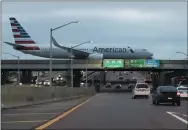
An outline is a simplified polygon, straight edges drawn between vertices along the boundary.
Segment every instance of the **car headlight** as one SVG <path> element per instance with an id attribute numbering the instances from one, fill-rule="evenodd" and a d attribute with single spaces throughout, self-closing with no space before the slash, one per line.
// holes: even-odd
<path id="1" fill-rule="evenodd" d="M 63 80 L 63 78 L 60 79 Z"/>

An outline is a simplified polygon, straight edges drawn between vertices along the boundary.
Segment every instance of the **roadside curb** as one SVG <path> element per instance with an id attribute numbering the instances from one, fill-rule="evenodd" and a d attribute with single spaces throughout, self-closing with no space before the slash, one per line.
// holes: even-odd
<path id="1" fill-rule="evenodd" d="M 50 101 L 46 101 L 42 102 L 34 103 L 23 105 L 12 107 L 7 107 L 1 108 L 2 111 L 5 110 L 17 108 L 19 108 L 31 106 L 40 105 L 49 103 L 63 101 L 70 100 L 83 97 L 87 95 L 80 95 L 78 96 L 71 97 L 65 98 L 63 98 L 55 100 L 55 99 Z"/>

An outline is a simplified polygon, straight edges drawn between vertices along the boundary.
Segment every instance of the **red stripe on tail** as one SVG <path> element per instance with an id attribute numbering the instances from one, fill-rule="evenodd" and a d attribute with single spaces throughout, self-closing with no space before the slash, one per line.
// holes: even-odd
<path id="1" fill-rule="evenodd" d="M 14 23 L 11 23 L 11 26 L 18 26 Z"/>
<path id="2" fill-rule="evenodd" d="M 19 30 L 17 29 L 12 29 L 13 32 L 19 32 Z"/>
<path id="3" fill-rule="evenodd" d="M 15 41 L 16 44 L 35 44 L 35 42 L 33 41 Z"/>
<path id="4" fill-rule="evenodd" d="M 21 38 L 21 35 L 14 35 L 14 38 Z"/>

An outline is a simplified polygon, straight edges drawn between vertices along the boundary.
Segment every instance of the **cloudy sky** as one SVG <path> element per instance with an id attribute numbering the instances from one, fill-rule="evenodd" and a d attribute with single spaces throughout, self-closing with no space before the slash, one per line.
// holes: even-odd
<path id="1" fill-rule="evenodd" d="M 120 2 L 114 3 L 100 2 L 96 3 L 92 2 L 84 3 L 86 2 L 74 2 L 70 3 L 66 2 L 27 2 L 3 2 L 3 41 L 14 42 L 9 20 L 9 17 L 15 17 L 30 35 L 34 41 L 38 42 L 38 44 L 45 44 L 49 47 L 50 35 L 49 29 L 76 20 L 82 21 L 80 24 L 73 24 L 58 30 L 52 34 L 59 43 L 69 45 L 81 43 L 88 40 L 93 40 L 95 45 L 106 44 L 107 47 L 110 44 L 124 46 L 129 46 L 139 48 L 145 48 L 152 52 L 157 59 L 183 59 L 187 56 L 181 54 L 177 54 L 176 51 L 187 53 L 186 29 L 187 27 L 187 12 L 186 3 L 180 2 L 156 2 L 146 3 L 148 2 L 132 3 L 126 2 L 122 3 Z M 13 54 L 21 56 L 22 59 L 38 59 L 38 57 L 27 55 L 16 51 L 11 47 L 3 43 L 2 52 L 10 52 Z M 3 59 L 14 59 L 14 57 L 3 54 Z"/>

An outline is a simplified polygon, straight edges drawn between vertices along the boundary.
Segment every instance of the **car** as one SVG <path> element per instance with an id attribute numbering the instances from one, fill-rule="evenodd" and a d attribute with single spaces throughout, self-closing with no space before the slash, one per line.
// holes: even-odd
<path id="1" fill-rule="evenodd" d="M 116 89 L 121 89 L 121 84 L 118 84 L 116 85 L 115 86 Z"/>
<path id="2" fill-rule="evenodd" d="M 43 83 L 43 85 L 48 86 L 50 85 L 50 81 L 49 80 L 45 80 Z"/>
<path id="3" fill-rule="evenodd" d="M 149 98 L 150 94 L 150 89 L 147 83 L 136 83 L 136 84 L 132 91 L 132 98 L 134 99 L 139 96 L 143 96 L 147 98 Z"/>
<path id="4" fill-rule="evenodd" d="M 107 83 L 106 86 L 106 88 L 111 88 L 111 83 Z"/>
<path id="5" fill-rule="evenodd" d="M 136 85 L 132 84 L 129 84 L 128 87 L 128 89 L 134 89 L 132 88 Z"/>
<path id="6" fill-rule="evenodd" d="M 122 80 L 123 78 L 123 76 L 119 76 L 118 78 Z"/>
<path id="7" fill-rule="evenodd" d="M 188 100 L 188 87 L 180 86 L 176 88 L 178 89 L 176 90 L 180 93 L 180 97 L 181 99 L 185 99 Z"/>
<path id="8" fill-rule="evenodd" d="M 156 90 L 152 95 L 152 103 L 156 105 L 160 104 L 161 103 L 172 103 L 174 106 L 176 102 L 177 106 L 180 106 L 181 102 L 180 101 L 180 94 L 177 89 L 176 87 L 172 86 L 159 86 Z"/>

